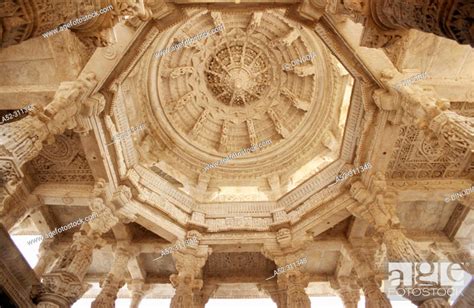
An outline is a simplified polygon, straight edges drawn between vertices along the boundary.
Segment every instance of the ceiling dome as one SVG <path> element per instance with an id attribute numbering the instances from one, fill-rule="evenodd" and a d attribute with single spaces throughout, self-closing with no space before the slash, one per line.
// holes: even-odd
<path id="1" fill-rule="evenodd" d="M 268 186 L 265 177 L 282 176 L 288 179 L 292 173 L 318 155 L 323 156 L 325 149 L 323 142 L 328 133 L 332 136 L 343 136 L 338 130 L 340 105 L 345 86 L 337 68 L 337 62 L 322 43 L 315 33 L 285 18 L 280 10 L 247 14 L 237 14 L 200 11 L 188 20 L 159 35 L 150 54 L 146 69 L 149 105 L 147 115 L 157 142 L 167 149 L 161 156 L 167 163 L 187 174 L 194 171 L 197 178 L 206 165 L 220 160 L 230 154 L 263 142 L 268 144 L 254 152 L 229 161 L 209 171 L 210 177 L 219 177 L 219 183 L 226 183 L 226 179 L 234 184 L 240 181 L 261 187 Z M 154 56 L 162 50 L 170 51 L 158 57 Z M 165 146 L 173 139 L 173 146 Z M 220 32 L 214 30 L 223 25 Z"/>

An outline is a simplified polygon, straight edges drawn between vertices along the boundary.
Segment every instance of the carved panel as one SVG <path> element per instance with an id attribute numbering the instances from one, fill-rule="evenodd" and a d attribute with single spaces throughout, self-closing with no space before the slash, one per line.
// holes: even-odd
<path id="1" fill-rule="evenodd" d="M 229 277 L 237 278 L 242 277 L 251 277 L 260 276 L 264 279 L 272 275 L 275 265 L 272 261 L 266 258 L 262 254 L 255 252 L 241 252 L 239 253 L 214 253 L 210 255 L 206 264 L 203 269 L 203 273 L 205 277 L 214 277 L 218 278 Z"/>
<path id="2" fill-rule="evenodd" d="M 38 183 L 56 182 L 59 183 L 74 183 L 89 184 L 94 183 L 94 177 L 87 161 L 78 136 L 78 135 L 69 131 L 64 134 L 56 136 L 56 142 L 50 145 L 44 145 L 42 150 L 38 156 L 30 162 L 30 166 L 33 179 Z"/>

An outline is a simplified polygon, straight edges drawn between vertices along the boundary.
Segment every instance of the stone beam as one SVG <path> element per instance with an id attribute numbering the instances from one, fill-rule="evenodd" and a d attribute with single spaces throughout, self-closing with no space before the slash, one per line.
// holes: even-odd
<path id="1" fill-rule="evenodd" d="M 351 199 L 348 193 L 344 193 L 344 194 L 322 206 L 321 204 L 321 208 L 317 208 L 318 216 L 311 215 L 307 215 L 292 228 L 293 236 L 296 237 L 303 236 L 308 232 L 315 236 L 331 228 L 338 223 L 351 216 L 351 214 L 345 209 L 351 204 L 356 202 L 352 199 Z"/>
<path id="2" fill-rule="evenodd" d="M 452 240 L 467 240 L 474 244 L 474 212 L 468 208 L 458 204 L 445 227 L 444 231 L 448 237 Z"/>
<path id="3" fill-rule="evenodd" d="M 49 208 L 45 205 L 43 205 L 38 208 L 29 215 L 33 223 L 41 234 L 46 234 L 54 230 L 55 226 L 57 225 L 53 217 Z"/>
<path id="4" fill-rule="evenodd" d="M 391 180 L 387 181 L 387 185 L 395 189 L 398 194 L 398 202 L 421 201 L 443 201 L 452 194 L 463 190 L 472 186 L 473 182 L 469 180 L 461 179 L 447 179 L 443 180 L 416 180 L 411 181 L 399 180 Z"/>
<path id="5" fill-rule="evenodd" d="M 367 222 L 365 220 L 355 217 L 351 220 L 351 222 L 346 235 L 348 239 L 359 238 L 365 237 L 365 234 L 369 226 Z"/>

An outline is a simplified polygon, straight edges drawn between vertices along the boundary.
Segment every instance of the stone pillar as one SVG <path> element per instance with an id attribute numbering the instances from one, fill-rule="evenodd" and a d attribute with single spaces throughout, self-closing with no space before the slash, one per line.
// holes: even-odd
<path id="1" fill-rule="evenodd" d="M 451 262 L 459 264 L 463 270 L 471 275 L 474 275 L 474 256 L 471 255 L 470 251 L 466 249 L 462 246 L 460 242 L 456 241 L 448 244 L 434 243 L 429 246 L 438 254 L 441 253 L 445 255 Z"/>
<path id="2" fill-rule="evenodd" d="M 2 127 L 2 138 L 0 138 L 0 173 L 2 173 L 5 182 L 15 182 L 24 176 L 21 169 L 24 164 L 37 156 L 42 149 L 43 141 L 54 142 L 54 135 L 61 134 L 67 129 L 77 128 L 79 119 L 90 107 L 91 100 L 86 101 L 87 96 L 92 92 L 97 82 L 93 73 L 73 81 L 62 82 L 55 94 L 53 101 L 43 109 L 35 106 L 29 115 L 17 121 L 5 123 Z M 105 105 L 103 98 L 99 103 Z"/>
<path id="3" fill-rule="evenodd" d="M 193 245 L 177 251 L 172 254 L 178 274 L 174 274 L 170 276 L 170 281 L 175 289 L 175 293 L 171 301 L 170 308 L 186 308 L 193 307 L 195 300 L 194 298 L 196 293 L 203 287 L 202 270 L 211 251 L 208 247 L 197 243 L 197 245 Z M 187 237 L 195 236 L 199 232 L 191 231 L 187 233 Z"/>
<path id="4" fill-rule="evenodd" d="M 286 290 L 283 290 L 279 288 L 277 282 L 275 281 L 271 281 L 273 282 L 268 282 L 262 283 L 257 286 L 259 290 L 262 290 L 269 295 L 272 300 L 276 303 L 277 307 L 278 308 L 287 308 L 287 297 Z"/>
<path id="5" fill-rule="evenodd" d="M 366 249 L 362 248 L 353 248 L 348 248 L 348 253 L 354 265 L 354 270 L 355 270 L 364 293 L 366 301 L 366 308 L 388 308 L 392 307 L 385 293 L 380 290 L 380 280 L 376 276 L 376 272 L 373 267 L 368 257 L 372 253 Z"/>
<path id="6" fill-rule="evenodd" d="M 131 296 L 132 302 L 131 300 L 130 308 L 138 308 L 141 301 L 149 289 L 149 285 L 145 285 L 144 280 L 138 280 L 137 279 L 130 281 L 132 282 L 127 284 L 128 289 L 131 291 Z"/>
<path id="7" fill-rule="evenodd" d="M 293 269 L 283 273 L 278 276 L 277 281 L 280 290 L 286 290 L 286 307 L 290 308 L 310 308 L 311 306 L 310 300 L 305 290 L 308 285 L 309 281 L 307 274 L 303 273 L 297 269 Z"/>
<path id="8" fill-rule="evenodd" d="M 60 255 L 55 249 L 57 247 L 53 247 L 54 239 L 43 239 L 39 249 L 38 258 L 38 262 L 34 268 L 34 270 L 37 276 L 40 277 L 52 267 L 54 262 Z"/>
<path id="9" fill-rule="evenodd" d="M 467 155 L 474 150 L 474 119 L 471 117 L 466 117 L 449 110 L 449 101 L 439 98 L 435 92 L 430 92 L 412 83 L 404 85 L 410 77 L 402 74 L 394 69 L 387 69 L 382 72 L 382 80 L 387 90 L 380 89 L 375 91 L 373 97 L 377 105 L 383 110 L 396 110 L 400 109 L 404 112 L 400 115 L 405 119 L 411 119 L 421 129 L 425 130 L 428 135 L 433 138 L 438 138 L 453 149 L 456 155 L 463 157 Z"/>
<path id="10" fill-rule="evenodd" d="M 201 290 L 197 291 L 194 295 L 193 299 L 194 303 L 194 308 L 205 308 L 205 306 L 209 300 L 215 292 L 217 290 L 218 286 L 214 284 L 211 285 L 204 282 L 204 284 Z"/>
<path id="11" fill-rule="evenodd" d="M 97 234 L 91 233 L 87 233 L 83 230 L 74 234 L 73 243 L 66 250 L 62 256 L 55 264 L 52 270 L 43 276 L 43 284 L 44 288 L 40 293 L 38 307 L 69 307 L 78 299 L 79 299 L 88 288 L 83 282 L 84 277 L 92 260 L 92 253 L 94 248 L 97 244 L 99 239 Z"/>
<path id="12" fill-rule="evenodd" d="M 470 282 L 464 289 L 453 304 L 451 308 L 469 308 L 474 307 L 474 277 Z"/>
<path id="13" fill-rule="evenodd" d="M 263 254 L 268 258 L 273 260 L 278 267 L 278 271 L 274 271 L 274 276 L 277 272 L 277 289 L 272 291 L 273 295 L 272 299 L 274 299 L 280 307 L 293 308 L 308 308 L 311 306 L 309 298 L 305 290 L 309 282 L 309 278 L 307 274 L 303 272 L 303 266 L 307 263 L 304 253 L 301 249 L 294 248 L 292 253 L 284 253 L 281 251 L 275 251 L 272 253 L 269 251 L 263 250 Z M 283 243 L 279 243 L 280 247 Z M 285 242 L 283 245 L 287 247 Z M 282 239 L 278 237 L 281 242 Z"/>
<path id="14" fill-rule="evenodd" d="M 383 176 L 379 173 L 371 178 L 371 190 L 370 192 L 360 180 L 353 183 L 350 189 L 351 194 L 358 202 L 347 209 L 355 216 L 365 220 L 375 228 L 385 244 L 389 253 L 389 257 L 394 261 L 412 262 L 416 262 L 421 260 L 418 250 L 415 244 L 405 236 L 399 227 L 399 221 L 395 211 L 395 205 L 396 201 L 395 194 L 388 192 Z"/>
<path id="15" fill-rule="evenodd" d="M 128 263 L 130 256 L 129 252 L 127 250 L 126 245 L 122 245 L 116 248 L 114 262 L 110 271 L 104 280 L 101 284 L 101 291 L 91 305 L 92 308 L 111 308 L 115 307 L 115 302 L 118 292 L 125 282 L 125 276 L 128 270 Z"/>
<path id="16" fill-rule="evenodd" d="M 402 35 L 406 30 L 415 29 L 447 38 L 456 41 L 460 44 L 469 44 L 474 47 L 474 36 L 472 28 L 472 23 L 469 18 L 474 15 L 474 8 L 470 0 L 440 0 L 435 2 L 426 0 L 413 0 L 409 1 L 401 0 L 344 0 L 330 5 L 333 13 L 343 13 L 351 15 L 356 22 L 360 22 L 364 24 L 364 31 L 361 40 L 361 46 L 370 47 L 385 47 L 391 44 Z"/>
<path id="17" fill-rule="evenodd" d="M 344 304 L 344 308 L 356 308 L 360 298 L 360 289 L 354 276 L 342 276 L 330 281 L 332 287 L 336 292 L 341 299 Z"/>
<path id="18" fill-rule="evenodd" d="M 57 307 L 69 307 L 86 292 L 89 286 L 82 281 L 92 261 L 93 248 L 105 245 L 105 241 L 100 236 L 111 229 L 118 221 L 111 211 L 105 204 L 106 194 L 104 180 L 99 180 L 94 187 L 93 192 L 96 197 L 91 201 L 90 208 L 96 215 L 95 219 L 82 225 L 80 231 L 75 233 L 73 239 L 73 243 L 68 247 L 60 258 L 55 263 L 51 271 L 42 277 L 44 289 L 40 291 L 38 307 L 46 308 Z"/>

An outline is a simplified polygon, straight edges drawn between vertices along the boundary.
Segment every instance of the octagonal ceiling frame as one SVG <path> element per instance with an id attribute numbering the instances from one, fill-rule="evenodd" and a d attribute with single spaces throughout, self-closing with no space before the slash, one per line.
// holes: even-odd
<path id="1" fill-rule="evenodd" d="M 347 70 L 355 80 L 348 116 L 349 120 L 344 131 L 343 143 L 339 159 L 330 164 L 320 172 L 316 174 L 275 202 L 277 208 L 283 207 L 290 214 L 292 226 L 296 226 L 299 221 L 310 213 L 318 214 L 318 207 L 323 204 L 322 195 L 330 195 L 324 199 L 332 199 L 340 195 L 340 191 L 329 190 L 323 188 L 329 185 L 344 166 L 354 157 L 355 145 L 355 139 L 352 139 L 352 144 L 348 150 L 347 142 L 349 138 L 347 128 L 349 124 L 356 127 L 360 127 L 364 111 L 368 110 L 374 112 L 375 106 L 370 95 L 371 90 L 379 84 L 359 58 L 339 34 L 327 16 L 323 16 L 316 25 L 314 30 L 331 52 Z M 149 21 L 142 25 L 124 54 L 102 86 L 102 90 L 109 92 L 113 85 L 121 84 L 141 58 L 154 39 L 160 34 L 154 26 L 165 29 L 158 21 Z M 192 202 L 190 207 L 185 206 L 176 199 L 188 196 L 174 188 L 169 188 L 166 199 L 160 196 L 153 207 L 168 215 L 167 220 L 176 222 L 183 227 L 195 227 L 192 216 L 204 216 L 199 219 L 203 230 L 207 230 L 206 225 L 205 213 L 193 211 L 196 207 L 196 203 Z M 350 122 L 356 99 L 360 100 L 358 108 L 358 123 L 354 124 Z M 254 228 L 230 228 L 236 231 L 260 231 L 271 230 L 270 225 L 269 227 L 258 230 Z M 167 207 L 173 206 L 177 209 L 164 211 L 158 203 L 165 203 Z M 174 19 L 170 26 L 182 21 L 184 17 L 180 20 Z M 175 198 L 172 203 L 169 199 L 170 191 Z M 319 219 L 313 219 L 312 226 L 319 223 Z M 134 184 L 142 183 L 147 181 L 137 180 Z M 297 212 L 298 206 L 306 210 Z M 353 94 L 358 91 L 362 92 L 360 96 Z M 134 202 L 145 201 L 142 197 Z M 181 218 L 177 217 L 176 213 L 180 213 Z M 115 75 L 120 77 L 111 78 Z M 134 185 L 136 190 L 139 187 Z M 319 179 L 323 177 L 323 182 Z M 310 201 L 314 204 L 309 205 Z"/>

